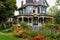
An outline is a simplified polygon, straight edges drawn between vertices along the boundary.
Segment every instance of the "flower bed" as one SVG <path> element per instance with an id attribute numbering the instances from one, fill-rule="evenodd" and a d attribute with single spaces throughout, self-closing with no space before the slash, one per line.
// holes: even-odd
<path id="1" fill-rule="evenodd" d="M 23 28 L 16 28 L 14 32 L 15 35 L 18 36 L 22 36 L 22 38 L 25 38 L 23 39 L 28 38 L 30 40 L 54 40 L 52 39 L 56 40 L 57 39 L 58 40 L 60 37 L 60 30 L 58 25 L 56 24 L 57 25 L 52 24 L 54 25 L 50 24 L 45 24 L 47 25 L 40 26 L 40 27 L 39 31 L 35 31 L 37 30 L 33 31 L 30 29 L 30 26 L 26 27 L 26 28 L 21 26 Z M 22 25 L 24 26 L 26 24 Z M 42 35 L 44 36 L 39 36 Z"/>

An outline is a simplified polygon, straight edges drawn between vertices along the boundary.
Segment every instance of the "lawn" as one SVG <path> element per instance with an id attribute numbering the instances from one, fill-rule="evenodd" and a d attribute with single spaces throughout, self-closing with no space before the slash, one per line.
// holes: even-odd
<path id="1" fill-rule="evenodd" d="M 26 40 L 28 39 L 24 39 L 16 37 L 15 37 L 12 35 L 7 35 L 3 34 L 5 35 L 0 34 L 0 40 Z"/>

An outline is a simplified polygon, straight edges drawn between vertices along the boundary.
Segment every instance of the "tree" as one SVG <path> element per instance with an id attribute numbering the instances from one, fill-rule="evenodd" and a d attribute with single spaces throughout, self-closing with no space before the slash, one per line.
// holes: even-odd
<path id="1" fill-rule="evenodd" d="M 60 9 L 59 11 L 58 7 L 60 4 L 60 0 L 56 0 L 56 4 L 50 8 L 48 12 L 49 14 L 54 16 L 55 23 L 60 24 L 60 21 L 59 23 L 60 19 Z"/>
<path id="2" fill-rule="evenodd" d="M 55 16 L 54 15 L 55 21 L 55 23 L 60 24 L 60 12 L 59 10 Z"/>
<path id="3" fill-rule="evenodd" d="M 8 18 L 13 16 L 15 10 L 17 9 L 16 4 L 16 0 L 0 0 L 0 22 L 4 25 L 2 26 L 6 27 L 6 23 L 7 19 Z"/>
<path id="4" fill-rule="evenodd" d="M 60 0 L 56 0 L 56 5 L 60 5 Z"/>
<path id="5" fill-rule="evenodd" d="M 53 6 L 49 8 L 48 13 L 50 15 L 56 16 L 55 15 L 57 14 L 58 10 L 59 9 L 55 6 Z"/>
<path id="6" fill-rule="evenodd" d="M 58 7 L 60 4 L 60 0 L 56 0 L 55 5 L 49 8 L 48 14 L 49 13 L 51 15 L 56 15 L 56 14 L 58 11 Z"/>

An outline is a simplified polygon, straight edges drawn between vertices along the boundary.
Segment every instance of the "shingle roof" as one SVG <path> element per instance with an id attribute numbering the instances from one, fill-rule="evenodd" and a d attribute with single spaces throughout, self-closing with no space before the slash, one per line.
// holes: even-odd
<path id="1" fill-rule="evenodd" d="M 48 7 L 49 6 L 46 0 L 40 0 L 35 2 L 29 3 L 27 3 L 22 6 L 25 7 L 30 5 L 37 6 L 39 6 L 40 5 Z M 46 2 L 46 5 L 42 3 L 45 2 Z M 21 8 L 22 8 L 22 7 L 21 6 Z"/>

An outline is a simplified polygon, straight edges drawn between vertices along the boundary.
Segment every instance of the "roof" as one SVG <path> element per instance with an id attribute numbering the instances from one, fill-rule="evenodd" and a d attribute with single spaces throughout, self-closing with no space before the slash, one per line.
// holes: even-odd
<path id="1" fill-rule="evenodd" d="M 49 7 L 49 6 L 46 0 L 40 0 L 35 2 L 29 3 L 24 4 L 22 7 L 19 8 L 19 9 L 30 5 L 35 6 L 40 6 L 38 5 Z M 45 4 L 46 2 L 46 6 Z M 44 4 L 44 2 L 45 2 L 45 3 Z"/>

